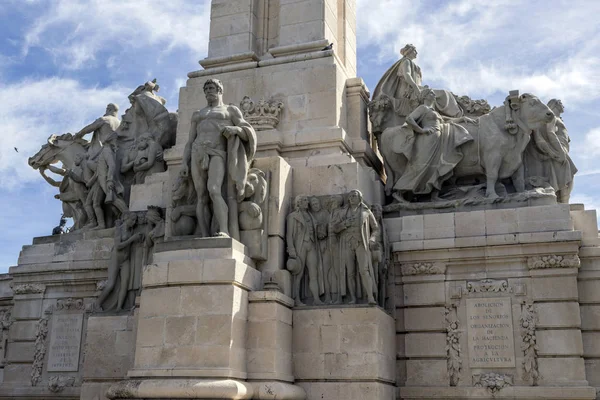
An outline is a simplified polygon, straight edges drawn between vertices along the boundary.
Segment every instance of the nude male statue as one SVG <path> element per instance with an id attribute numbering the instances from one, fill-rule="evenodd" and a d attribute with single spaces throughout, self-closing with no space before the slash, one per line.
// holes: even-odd
<path id="1" fill-rule="evenodd" d="M 196 234 L 206 237 L 211 236 L 211 220 L 215 218 L 217 236 L 231 236 L 239 240 L 239 232 L 237 204 L 243 200 L 248 170 L 256 150 L 256 133 L 250 124 L 244 120 L 242 113 L 236 106 L 224 104 L 222 99 L 223 93 L 223 84 L 217 79 L 208 79 L 204 85 L 204 92 L 208 103 L 207 107 L 193 113 L 191 123 L 189 140 L 185 148 L 181 176 L 186 177 L 191 175 L 198 198 L 196 212 L 198 222 Z M 226 202 L 223 196 L 223 183 L 226 184 Z"/>

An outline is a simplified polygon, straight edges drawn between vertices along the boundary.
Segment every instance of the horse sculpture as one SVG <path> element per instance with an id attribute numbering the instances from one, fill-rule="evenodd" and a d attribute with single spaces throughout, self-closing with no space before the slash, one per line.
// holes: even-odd
<path id="1" fill-rule="evenodd" d="M 523 153 L 530 140 L 531 133 L 544 128 L 554 117 L 552 111 L 536 97 L 530 94 L 525 94 L 511 93 L 503 105 L 480 117 L 477 124 L 459 123 L 467 129 L 473 140 L 463 144 L 461 148 L 464 156 L 454 169 L 453 174 L 456 178 L 484 175 L 487 182 L 486 197 L 494 199 L 498 197 L 495 186 L 499 179 L 511 178 L 516 191 L 521 192 L 525 190 L 523 167 Z M 384 130 L 381 137 L 381 151 L 384 159 L 387 176 L 386 191 L 388 195 L 392 193 L 394 185 L 404 170 L 407 164 L 407 158 L 393 150 L 397 147 L 402 139 L 397 133 L 400 127 L 392 127 Z"/>
<path id="2" fill-rule="evenodd" d="M 65 217 L 72 217 L 74 220 L 74 229 L 78 229 L 82 227 L 86 219 L 86 214 L 83 207 L 83 201 L 86 197 L 87 189 L 84 183 L 80 182 L 73 178 L 71 171 L 76 168 L 81 161 L 85 159 L 87 141 L 83 139 L 77 139 L 69 133 L 58 136 L 52 134 L 47 141 L 36 154 L 28 159 L 28 164 L 33 168 L 40 171 L 40 173 L 47 182 L 53 186 L 58 187 L 60 193 L 55 197 L 62 201 L 63 213 Z M 56 181 L 44 174 L 46 169 L 63 177 L 62 181 Z M 60 161 L 62 164 L 62 168 L 58 168 L 52 165 Z"/>
<path id="3" fill-rule="evenodd" d="M 84 139 L 74 139 L 73 134 L 68 133 L 61 135 L 51 135 L 48 139 L 46 144 L 44 144 L 36 154 L 28 159 L 28 163 L 32 168 L 37 169 L 43 168 L 60 161 L 66 169 L 73 168 L 76 155 L 85 155 L 87 151 L 86 149 L 88 142 Z"/>

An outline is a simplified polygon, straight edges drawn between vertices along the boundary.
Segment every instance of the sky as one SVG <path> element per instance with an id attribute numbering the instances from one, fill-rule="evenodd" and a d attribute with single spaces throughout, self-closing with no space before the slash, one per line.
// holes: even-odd
<path id="1" fill-rule="evenodd" d="M 137 85 L 156 77 L 170 112 L 177 109 L 179 88 L 185 85 L 188 72 L 201 69 L 197 62 L 207 56 L 211 1 L 187 0 L 0 0 L 0 105 L 0 228 L 0 274 L 16 264 L 20 249 L 36 236 L 48 235 L 58 223 L 62 211 L 60 202 L 53 197 L 58 191 L 46 183 L 39 174 L 27 165 L 27 158 L 35 154 L 50 135 L 77 131 L 103 114 L 107 102 L 115 102 L 124 110 L 128 105 L 127 96 Z M 593 209 L 600 205 L 600 111 L 600 25 L 596 22 L 600 11 L 600 2 L 591 0 L 568 1 L 556 0 L 485 0 L 357 0 L 358 74 L 372 91 L 381 76 L 399 57 L 399 50 L 408 42 L 418 47 L 417 61 L 422 70 L 424 84 L 474 98 L 486 98 L 492 106 L 500 105 L 510 90 L 533 93 L 546 102 L 552 98 L 561 98 L 566 109 L 563 118 L 571 136 L 571 156 L 578 168 L 571 203 L 586 203 L 586 208 Z"/>

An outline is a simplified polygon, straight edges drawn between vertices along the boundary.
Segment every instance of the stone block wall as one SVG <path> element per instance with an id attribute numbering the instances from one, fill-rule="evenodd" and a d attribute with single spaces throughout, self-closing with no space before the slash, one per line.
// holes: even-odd
<path id="1" fill-rule="evenodd" d="M 137 314 L 133 315 L 95 315 L 90 317 L 88 321 L 85 346 L 85 359 L 83 365 L 83 382 L 81 390 L 81 399 L 98 400 L 108 400 L 105 396 L 110 387 L 127 376 L 128 370 L 133 367 L 137 322 Z"/>
<path id="2" fill-rule="evenodd" d="M 543 387 L 577 387 L 584 391 L 563 398 L 589 397 L 594 390 L 587 385 L 595 380 L 594 311 L 591 294 L 595 288 L 595 246 L 579 248 L 584 239 L 591 244 L 597 240 L 598 231 L 581 224 L 585 218 L 575 219 L 568 205 L 555 205 L 501 210 L 489 210 L 386 218 L 385 222 L 393 246 L 396 274 L 398 370 L 406 373 L 398 375 L 397 385 L 401 386 L 401 396 L 407 398 L 429 398 L 451 396 L 470 396 L 473 385 L 486 388 L 490 373 L 498 373 L 498 379 L 507 379 L 503 385 L 515 393 L 522 387 L 549 396 Z M 494 360 L 483 366 L 472 360 L 475 350 L 471 346 L 473 317 L 472 299 L 498 301 L 512 311 L 506 316 L 515 348 L 507 350 L 515 359 L 510 361 L 511 367 L 497 367 Z M 498 353 L 490 357 L 500 360 L 503 353 Z M 448 343 L 458 343 L 458 348 L 448 347 Z M 533 344 L 528 335 L 534 335 Z M 425 388 L 436 388 L 436 392 Z"/>
<path id="3" fill-rule="evenodd" d="M 260 283 L 260 273 L 253 268 L 253 263 L 245 253 L 244 247 L 230 239 L 210 239 L 198 240 L 190 239 L 159 244 L 154 257 L 155 265 L 148 265 L 144 272 L 137 333 L 134 366 L 128 375 L 134 377 L 169 377 L 173 374 L 199 378 L 247 378 L 247 362 L 246 349 L 248 306 L 248 291 L 257 288 Z M 214 244 L 213 248 L 197 248 L 212 240 Z"/>
<path id="4" fill-rule="evenodd" d="M 586 377 L 590 385 L 594 387 L 600 394 L 600 353 L 598 346 L 600 339 L 600 253 L 596 214 L 596 210 L 585 210 L 583 205 L 575 205 L 572 209 L 571 214 L 576 229 L 582 231 L 582 246 L 579 254 L 581 261 L 581 266 L 577 279 L 583 347 L 583 356 L 585 363 Z"/>
<path id="5" fill-rule="evenodd" d="M 293 350 L 294 376 L 298 385 L 305 389 L 308 400 L 325 399 L 336 399 L 391 398 L 395 392 L 394 382 L 396 378 L 394 324 L 393 318 L 377 307 L 351 307 L 295 309 L 293 315 Z"/>
<path id="6" fill-rule="evenodd" d="M 88 320 L 95 298 L 99 293 L 97 284 L 106 279 L 108 262 L 113 240 L 113 229 L 81 233 L 35 238 L 32 245 L 24 246 L 19 258 L 19 265 L 9 269 L 10 281 L 13 295 L 10 322 L 7 327 L 4 350 L 6 354 L 3 379 L 0 389 L 0 398 L 30 397 L 79 399 L 83 379 L 84 345 L 87 335 Z M 10 293 L 5 284 L 9 280 L 2 280 L 0 286 L 3 301 L 7 300 Z M 62 329 L 66 329 L 70 338 L 66 347 L 61 343 Z"/>

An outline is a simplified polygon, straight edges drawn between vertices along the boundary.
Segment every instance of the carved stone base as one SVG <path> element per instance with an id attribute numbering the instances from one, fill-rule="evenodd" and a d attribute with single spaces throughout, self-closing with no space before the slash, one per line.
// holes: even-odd
<path id="1" fill-rule="evenodd" d="M 461 199 L 420 202 L 396 202 L 384 207 L 385 212 L 395 216 L 415 215 L 427 213 L 429 214 L 468 211 L 503 209 L 522 207 L 550 205 L 557 204 L 554 189 L 538 188 L 520 193 L 516 193 L 510 194 L 505 197 L 490 199 L 480 195 Z"/>
<path id="2" fill-rule="evenodd" d="M 400 397 L 404 399 L 468 399 L 477 398 L 514 399 L 593 399 L 595 395 L 592 378 L 585 366 L 586 334 L 583 328 L 579 298 L 578 277 L 585 265 L 580 248 L 583 233 L 568 204 L 557 204 L 552 206 L 524 207 L 512 209 L 417 215 L 385 219 L 395 264 L 397 311 L 397 340 L 405 346 L 398 350 Z M 591 235 L 598 237 L 595 225 Z"/>
<path id="3" fill-rule="evenodd" d="M 158 400 L 193 399 L 250 399 L 265 400 L 270 399 L 293 400 L 304 400 L 306 396 L 303 389 L 291 384 L 272 381 L 250 383 L 232 379 L 218 380 L 178 379 L 154 379 L 150 380 L 134 380 L 124 381 L 111 387 L 106 394 L 109 399 L 154 399 Z"/>
<path id="4" fill-rule="evenodd" d="M 359 306 L 340 306 L 324 308 L 294 308 L 293 327 L 294 375 L 299 385 L 306 389 L 308 400 L 326 399 L 377 400 L 394 398 L 396 373 L 396 348 L 394 319 L 379 307 Z"/>
<path id="5" fill-rule="evenodd" d="M 303 400 L 305 395 L 302 389 L 292 384 L 291 359 L 291 299 L 279 292 L 257 291 L 261 284 L 261 273 L 257 271 L 246 247 L 235 240 L 228 238 L 183 238 L 169 240 L 157 245 L 153 265 L 146 266 L 143 276 L 143 288 L 140 304 L 134 366 L 127 374 L 130 379 L 120 382 L 109 389 L 107 396 L 113 399 L 273 399 Z M 260 382 L 247 382 L 258 377 Z"/>
<path id="6" fill-rule="evenodd" d="M 404 387 L 400 388 L 400 395 L 403 400 L 416 400 L 435 399 L 435 400 L 483 399 L 492 398 L 496 400 L 531 399 L 596 399 L 596 390 L 591 387 L 533 387 L 515 386 L 503 388 L 493 394 L 488 388 L 480 387 Z"/>

